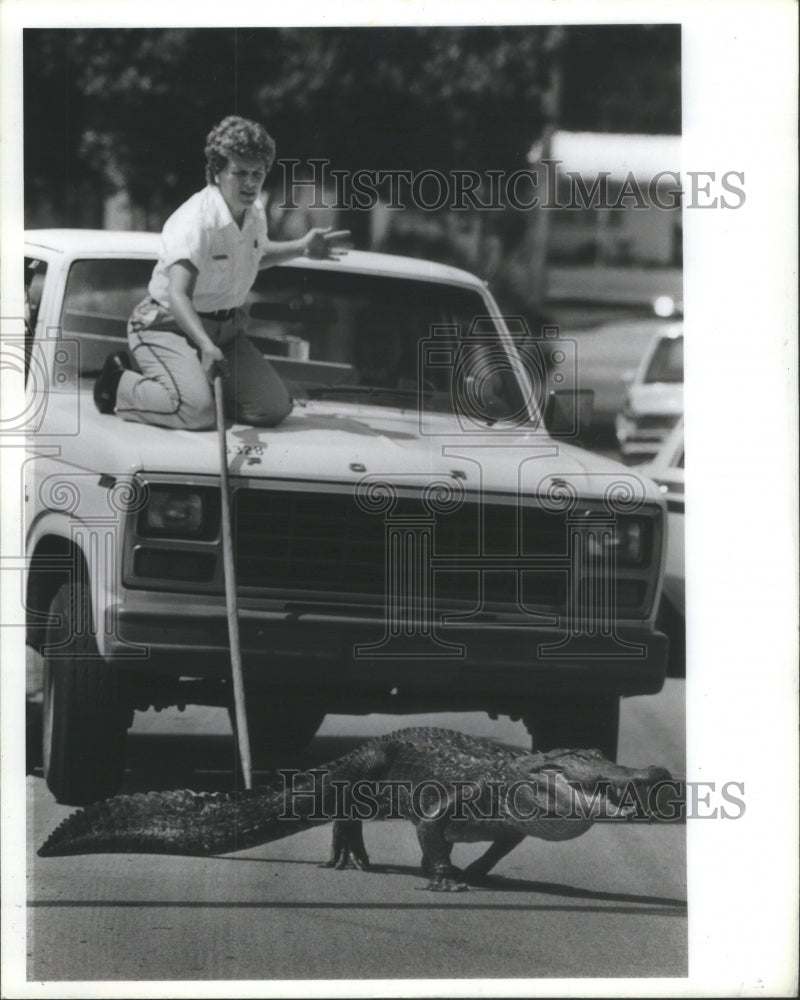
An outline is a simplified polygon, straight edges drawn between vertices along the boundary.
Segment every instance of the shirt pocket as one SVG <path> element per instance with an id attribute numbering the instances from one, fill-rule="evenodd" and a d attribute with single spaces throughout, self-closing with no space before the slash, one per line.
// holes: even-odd
<path id="1" fill-rule="evenodd" d="M 224 286 L 229 283 L 231 279 L 232 263 L 231 257 L 228 251 L 222 248 L 218 249 L 212 248 L 207 263 L 205 270 L 205 283 L 216 288 Z"/>

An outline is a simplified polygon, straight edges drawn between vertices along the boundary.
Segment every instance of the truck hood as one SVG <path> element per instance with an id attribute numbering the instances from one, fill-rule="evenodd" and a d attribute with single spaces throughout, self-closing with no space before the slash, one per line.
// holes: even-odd
<path id="1" fill-rule="evenodd" d="M 237 424 L 229 425 L 226 431 L 228 462 L 231 479 L 259 479 L 354 484 L 366 478 L 388 480 L 400 486 L 423 487 L 434 479 L 459 480 L 467 492 L 516 493 L 521 488 L 525 495 L 556 487 L 562 479 L 583 497 L 604 497 L 613 482 L 627 483 L 638 499 L 662 501 L 652 482 L 629 467 L 552 438 L 543 432 L 527 432 L 499 423 L 490 428 L 462 427 L 457 417 L 440 414 L 420 415 L 418 411 L 334 401 L 299 401 L 291 415 L 276 429 Z M 219 444 L 217 431 L 181 431 L 124 421 L 116 416 L 98 414 L 89 395 L 81 399 L 81 433 L 62 454 L 72 464 L 116 477 L 140 473 L 174 475 L 184 479 L 219 475 Z"/>

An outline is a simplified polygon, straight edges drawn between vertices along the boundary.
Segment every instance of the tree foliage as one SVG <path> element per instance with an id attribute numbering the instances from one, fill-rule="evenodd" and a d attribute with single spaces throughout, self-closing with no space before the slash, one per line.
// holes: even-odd
<path id="1" fill-rule="evenodd" d="M 236 108 L 238 85 L 234 32 L 194 30 L 58 30 L 25 31 L 24 44 L 25 153 L 26 179 L 35 189 L 45 189 L 62 205 L 68 205 L 71 186 L 86 180 L 106 194 L 125 188 L 136 203 L 172 202 L 203 184 L 203 142 L 211 124 Z"/>
<path id="2" fill-rule="evenodd" d="M 280 147 L 292 155 L 327 157 L 345 169 L 510 169 L 524 165 L 526 153 L 543 126 L 542 94 L 548 83 L 548 62 L 544 49 L 548 29 L 493 28 L 413 28 L 297 29 L 285 32 L 280 63 L 258 89 L 259 114 L 273 125 Z"/>
<path id="3" fill-rule="evenodd" d="M 279 157 L 329 159 L 334 169 L 517 169 L 546 123 L 547 94 L 556 58 L 562 65 L 561 127 L 657 131 L 679 131 L 679 29 L 669 27 L 615 26 L 565 29 L 555 49 L 551 27 L 463 27 L 248 29 L 27 29 L 24 34 L 24 95 L 26 203 L 48 202 L 58 222 L 74 222 L 77 201 L 89 190 L 106 194 L 124 188 L 136 204 L 172 208 L 203 183 L 203 145 L 210 126 L 230 112 L 260 118 L 277 140 Z"/>
<path id="4" fill-rule="evenodd" d="M 572 26 L 565 34 L 560 57 L 563 66 L 561 127 L 567 130 L 661 134 L 680 134 L 681 128 L 681 25 L 610 25 Z"/>

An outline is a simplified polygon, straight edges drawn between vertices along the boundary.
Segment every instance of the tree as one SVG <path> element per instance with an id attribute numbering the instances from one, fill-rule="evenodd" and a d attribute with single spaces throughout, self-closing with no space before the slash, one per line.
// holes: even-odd
<path id="1" fill-rule="evenodd" d="M 548 48 L 549 27 L 530 26 L 255 29 L 25 29 L 24 40 L 26 207 L 50 204 L 54 222 L 85 224 L 87 193 L 104 195 L 125 189 L 133 201 L 163 216 L 203 183 L 203 144 L 210 126 L 229 113 L 239 113 L 262 119 L 278 141 L 279 157 L 330 159 L 335 169 L 433 169 L 512 170 L 526 165 L 527 153 L 548 123 L 544 101 L 554 59 L 562 62 L 561 127 L 677 132 L 680 126 L 680 29 L 676 26 L 611 25 L 564 28 L 562 45 L 553 51 Z"/>
<path id="2" fill-rule="evenodd" d="M 493 27 L 292 29 L 284 33 L 280 63 L 258 89 L 260 115 L 272 123 L 281 148 L 287 155 L 328 157 L 343 169 L 513 169 L 524 165 L 527 152 L 543 125 L 542 90 L 545 77 L 543 42 L 546 29 Z"/>
<path id="3" fill-rule="evenodd" d="M 338 29 L 27 30 L 24 37 L 25 95 L 25 154 L 30 196 L 46 194 L 56 207 L 68 212 L 74 187 L 87 182 L 106 194 L 125 188 L 136 203 L 176 203 L 202 183 L 202 148 L 210 124 L 233 111 L 263 119 L 278 140 L 280 156 L 327 157 L 339 168 L 501 168 L 524 164 L 525 152 L 541 127 L 541 33 L 540 29 L 464 28 Z"/>
<path id="4" fill-rule="evenodd" d="M 25 157 L 28 197 L 44 194 L 69 216 L 76 189 L 87 183 L 103 196 L 124 188 L 136 204 L 174 205 L 203 183 L 202 144 L 212 122 L 236 109 L 240 90 L 236 64 L 235 31 L 106 29 L 68 31 L 49 29 L 24 32 Z"/>

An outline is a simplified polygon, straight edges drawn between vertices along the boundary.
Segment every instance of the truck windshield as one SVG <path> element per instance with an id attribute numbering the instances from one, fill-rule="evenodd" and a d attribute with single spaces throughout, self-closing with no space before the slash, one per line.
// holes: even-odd
<path id="1" fill-rule="evenodd" d="M 509 356 L 481 293 L 469 288 L 408 278 L 287 266 L 261 270 L 246 303 L 250 316 L 248 335 L 271 362 L 296 396 L 403 408 L 424 407 L 427 412 L 464 413 L 481 422 L 508 421 L 527 422 L 531 413 L 517 377 L 518 360 Z M 108 353 L 126 347 L 126 324 L 134 305 L 144 297 L 154 262 L 146 259 L 80 259 L 70 267 L 62 314 L 62 336 L 80 346 L 75 363 L 86 380 L 96 377 Z"/>
<path id="2" fill-rule="evenodd" d="M 312 398 L 338 399 L 390 406 L 420 406 L 436 412 L 467 412 L 488 422 L 527 417 L 514 365 L 503 346 L 495 320 L 487 315 L 487 304 L 477 291 L 453 285 L 377 275 L 284 267 L 261 271 L 250 296 L 249 334 L 285 379 Z"/>

